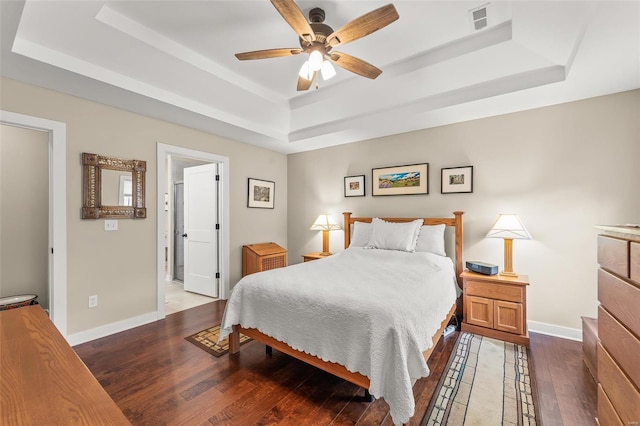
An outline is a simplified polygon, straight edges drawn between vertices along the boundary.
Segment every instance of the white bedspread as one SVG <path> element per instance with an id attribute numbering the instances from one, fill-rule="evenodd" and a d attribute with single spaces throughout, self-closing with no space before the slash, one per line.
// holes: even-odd
<path id="1" fill-rule="evenodd" d="M 296 349 L 342 365 L 352 372 L 358 372 L 370 378 L 370 393 L 377 398 L 383 397 L 390 407 L 390 413 L 395 424 L 406 423 L 414 413 L 415 407 L 412 388 L 416 380 L 430 373 L 421 353 L 432 346 L 431 340 L 457 297 L 458 290 L 452 259 L 431 254 L 356 248 L 351 248 L 325 259 L 302 263 L 246 276 L 234 287 L 226 307 L 221 328 L 221 338 L 229 334 L 234 323 L 246 328 L 254 328 Z"/>

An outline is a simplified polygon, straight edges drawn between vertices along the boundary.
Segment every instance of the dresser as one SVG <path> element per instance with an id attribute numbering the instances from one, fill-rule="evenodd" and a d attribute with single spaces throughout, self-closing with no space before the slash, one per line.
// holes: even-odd
<path id="1" fill-rule="evenodd" d="M 640 228 L 615 226 L 597 226 L 601 233 L 598 237 L 598 297 L 599 303 L 598 312 L 597 374 L 598 387 L 597 423 L 601 425 L 623 425 L 640 424 Z"/>
<path id="2" fill-rule="evenodd" d="M 463 322 L 461 326 L 461 330 L 522 345 L 529 346 L 529 338 L 526 321 L 526 291 L 529 281 L 527 275 L 509 276 L 496 275 L 490 276 L 467 271 L 460 274 L 463 279 Z"/>
<path id="3" fill-rule="evenodd" d="M 273 242 L 245 245 L 243 247 L 242 275 L 245 276 L 254 273 L 287 266 L 287 250 Z"/>
<path id="4" fill-rule="evenodd" d="M 131 425 L 126 417 L 59 332 L 40 305 L 31 305 L 0 312 L 0 367 L 2 372 L 0 382 L 0 424 L 5 425 Z"/>

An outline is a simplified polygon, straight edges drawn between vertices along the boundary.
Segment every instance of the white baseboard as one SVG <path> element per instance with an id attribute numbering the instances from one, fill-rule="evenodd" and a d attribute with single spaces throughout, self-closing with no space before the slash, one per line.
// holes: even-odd
<path id="1" fill-rule="evenodd" d="M 84 331 L 66 336 L 66 339 L 69 345 L 73 346 L 113 334 L 153 322 L 158 320 L 158 312 L 151 312 L 146 314 L 145 314 L 108 324 Z"/>
<path id="2" fill-rule="evenodd" d="M 533 321 L 528 321 L 529 332 L 533 332 L 567 339 L 577 341 L 582 341 L 582 329 L 576 329 L 560 326 L 544 323 Z"/>

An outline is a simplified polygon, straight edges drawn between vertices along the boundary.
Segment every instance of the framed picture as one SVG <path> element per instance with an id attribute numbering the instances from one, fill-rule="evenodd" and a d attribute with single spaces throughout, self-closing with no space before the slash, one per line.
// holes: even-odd
<path id="1" fill-rule="evenodd" d="M 441 194 L 454 193 L 473 193 L 473 166 L 463 166 L 465 167 L 443 168 L 441 170 Z"/>
<path id="2" fill-rule="evenodd" d="M 272 209 L 274 208 L 275 186 L 274 182 L 251 178 L 248 178 L 248 207 L 253 208 L 263 208 Z"/>
<path id="3" fill-rule="evenodd" d="M 356 176 L 349 176 L 344 178 L 344 197 L 356 197 L 365 196 L 365 175 L 360 175 Z"/>
<path id="4" fill-rule="evenodd" d="M 428 194 L 428 163 L 389 167 L 372 169 L 372 196 L 399 195 Z"/>

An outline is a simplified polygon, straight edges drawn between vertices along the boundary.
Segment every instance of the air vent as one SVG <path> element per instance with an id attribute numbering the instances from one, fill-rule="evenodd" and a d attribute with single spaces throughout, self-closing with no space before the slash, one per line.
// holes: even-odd
<path id="1" fill-rule="evenodd" d="M 470 10 L 469 13 L 470 22 L 472 31 L 478 31 L 483 29 L 487 27 L 489 23 L 489 3 Z"/>

